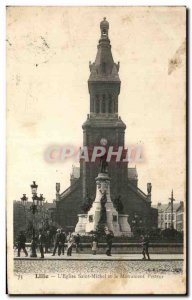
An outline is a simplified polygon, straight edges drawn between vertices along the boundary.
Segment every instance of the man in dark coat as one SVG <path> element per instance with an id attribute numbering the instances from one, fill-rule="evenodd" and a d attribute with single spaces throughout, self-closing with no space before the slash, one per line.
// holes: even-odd
<path id="1" fill-rule="evenodd" d="M 105 230 L 106 236 L 107 247 L 106 254 L 107 256 L 111 256 L 112 243 L 114 236 L 113 232 L 110 230 Z"/>
<path id="2" fill-rule="evenodd" d="M 44 251 L 43 247 L 45 242 L 45 236 L 42 230 L 40 228 L 39 233 L 38 239 L 40 254 L 41 254 L 41 258 L 44 258 Z"/>
<path id="3" fill-rule="evenodd" d="M 60 243 L 58 251 L 58 255 L 62 254 L 61 253 L 61 251 L 63 256 L 64 254 L 64 250 L 66 238 L 66 235 L 63 229 L 61 229 L 60 238 L 59 244 Z"/>
<path id="4" fill-rule="evenodd" d="M 17 243 L 18 251 L 18 255 L 16 256 L 20 257 L 20 253 L 22 249 L 23 250 L 25 254 L 26 258 L 28 256 L 27 249 L 26 251 L 25 245 L 26 241 L 26 237 L 23 231 L 20 231 L 19 235 L 18 236 Z"/>
<path id="5" fill-rule="evenodd" d="M 149 236 L 147 235 L 143 236 L 142 235 L 141 240 L 142 250 L 143 258 L 141 259 L 146 260 L 146 254 L 149 261 L 150 260 L 149 251 L 148 252 L 149 244 Z"/>
<path id="6" fill-rule="evenodd" d="M 78 234 L 74 237 L 75 239 L 76 249 L 76 253 L 79 253 L 80 247 L 80 235 Z"/>
<path id="7" fill-rule="evenodd" d="M 60 229 L 57 229 L 57 232 L 55 237 L 55 241 L 54 248 L 52 256 L 55 256 L 55 254 L 57 250 L 58 247 L 58 255 L 62 254 L 61 253 L 61 243 L 60 239 L 61 231 Z"/>
<path id="8" fill-rule="evenodd" d="M 45 234 L 45 253 L 49 253 L 49 249 L 51 248 L 51 234 L 49 230 L 47 230 Z"/>

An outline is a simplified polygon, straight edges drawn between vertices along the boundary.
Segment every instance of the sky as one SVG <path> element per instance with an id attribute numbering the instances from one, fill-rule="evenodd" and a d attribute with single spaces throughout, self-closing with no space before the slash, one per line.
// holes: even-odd
<path id="1" fill-rule="evenodd" d="M 81 126 L 86 119 L 89 112 L 89 96 L 87 82 L 89 75 L 89 61 L 93 62 L 96 56 L 98 42 L 100 35 L 99 23 L 105 16 L 109 22 L 109 37 L 111 41 L 113 58 L 115 62 L 120 61 L 119 75 L 121 80 L 121 91 L 119 97 L 119 114 L 126 125 L 125 145 L 141 145 L 144 150 L 145 160 L 137 165 L 137 169 L 139 177 L 139 188 L 146 192 L 147 181 L 152 183 L 152 204 L 167 202 L 173 188 L 175 200 L 185 200 L 185 120 L 186 116 L 185 107 L 186 97 L 185 34 L 185 8 L 179 7 L 68 7 L 8 7 L 7 12 L 7 170 L 7 195 L 8 201 L 19 200 L 24 192 L 31 198 L 30 184 L 35 179 L 38 185 L 38 192 L 43 193 L 47 201 L 52 201 L 55 197 L 55 182 L 61 182 L 61 192 L 68 187 L 72 166 L 75 162 L 71 159 L 66 162 L 50 163 L 46 162 L 44 158 L 45 149 L 53 145 L 73 145 L 77 147 L 82 146 L 83 135 Z"/>

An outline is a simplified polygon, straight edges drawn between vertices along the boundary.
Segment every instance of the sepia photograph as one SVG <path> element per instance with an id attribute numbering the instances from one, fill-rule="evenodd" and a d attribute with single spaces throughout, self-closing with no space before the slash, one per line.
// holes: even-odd
<path id="1" fill-rule="evenodd" d="M 6 11 L 6 119 L 7 125 L 6 166 L 7 272 L 7 294 L 13 295 L 187 295 L 187 256 L 186 213 L 187 209 L 186 152 L 186 114 L 187 92 L 186 88 L 187 8 L 182 6 L 7 6 Z"/>

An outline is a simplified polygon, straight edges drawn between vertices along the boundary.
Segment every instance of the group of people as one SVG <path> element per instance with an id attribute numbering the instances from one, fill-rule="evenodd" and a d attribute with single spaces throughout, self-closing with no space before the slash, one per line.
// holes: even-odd
<path id="1" fill-rule="evenodd" d="M 112 231 L 107 229 L 105 231 L 105 237 L 107 245 L 106 254 L 107 256 L 111 256 L 112 243 L 113 241 L 114 235 Z M 98 246 L 98 239 L 96 235 L 94 235 L 92 241 L 92 254 L 95 255 L 97 254 Z"/>
<path id="2" fill-rule="evenodd" d="M 34 238 L 32 240 L 33 245 L 35 243 L 36 248 L 39 247 L 41 258 L 44 258 L 44 254 L 46 253 L 50 253 L 51 252 L 52 244 L 54 245 L 53 250 L 52 256 L 55 256 L 56 252 L 58 252 L 58 256 L 63 255 L 64 255 L 65 251 L 65 245 L 67 242 L 67 256 L 71 256 L 72 254 L 72 249 L 74 245 L 76 247 L 76 251 L 78 254 L 80 247 L 80 236 L 79 234 L 75 235 L 71 233 L 67 235 L 64 231 L 63 229 L 57 229 L 57 231 L 53 239 L 53 241 L 49 231 L 45 232 L 44 231 L 40 229 L 38 235 Z M 19 236 L 18 234 L 16 245 L 17 243 L 17 257 L 20 257 L 20 253 L 22 249 L 23 250 L 25 254 L 26 258 L 28 255 L 28 253 L 26 249 L 26 236 L 23 231 L 20 231 Z"/>
<path id="3" fill-rule="evenodd" d="M 65 251 L 65 246 L 67 243 L 67 256 L 71 256 L 73 247 L 77 248 L 75 249 L 77 254 L 81 248 L 80 239 L 80 235 L 71 233 L 66 234 L 63 229 L 57 229 L 54 239 L 54 246 L 52 256 L 55 256 L 56 252 L 59 254 L 57 256 L 64 255 Z M 38 246 L 41 255 L 41 258 L 44 258 L 44 254 L 51 252 L 52 243 L 51 238 L 49 231 L 45 233 L 40 229 L 36 241 L 32 240 L 34 244 L 35 241 L 37 248 Z M 18 237 L 17 242 L 17 256 L 20 257 L 21 250 L 25 251 L 24 252 L 26 257 L 29 255 L 26 249 L 26 237 L 23 231 L 21 231 Z M 143 260 L 146 260 L 146 255 L 148 260 L 150 260 L 149 251 L 149 235 L 141 235 L 141 244 L 142 248 Z M 105 237 L 107 245 L 106 252 L 106 256 L 111 256 L 111 252 L 114 235 L 111 230 L 105 229 Z M 95 255 L 97 254 L 98 246 L 98 239 L 97 235 L 93 235 L 91 244 L 92 254 Z"/>
<path id="4" fill-rule="evenodd" d="M 61 254 L 64 255 L 65 248 L 65 244 L 67 241 L 67 256 L 71 256 L 73 247 L 75 245 L 77 254 L 79 252 L 80 244 L 80 236 L 79 234 L 75 235 L 69 232 L 69 233 L 70 234 L 66 235 L 63 229 L 57 229 L 57 232 L 55 238 L 54 248 L 52 256 L 55 256 L 57 249 L 59 257 Z"/>

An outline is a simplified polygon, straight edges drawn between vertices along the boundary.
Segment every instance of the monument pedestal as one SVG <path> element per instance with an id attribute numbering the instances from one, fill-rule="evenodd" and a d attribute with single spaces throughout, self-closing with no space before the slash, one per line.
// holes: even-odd
<path id="1" fill-rule="evenodd" d="M 129 215 L 119 214 L 119 223 L 121 234 L 122 235 L 130 237 L 133 235 L 131 231 L 131 228 L 128 222 L 128 216 Z"/>
<path id="2" fill-rule="evenodd" d="M 130 236 L 132 235 L 130 227 L 128 223 L 128 215 L 118 214 L 118 213 L 114 206 L 110 196 L 110 179 L 107 173 L 99 173 L 96 179 L 96 197 L 93 203 L 91 208 L 87 214 L 82 214 L 78 215 L 78 222 L 75 229 L 75 232 L 82 234 L 90 233 L 92 231 L 98 231 L 99 226 L 103 226 L 114 232 L 114 236 L 119 236 L 123 235 Z"/>
<path id="3" fill-rule="evenodd" d="M 84 234 L 85 232 L 85 228 L 87 221 L 87 214 L 78 214 L 78 222 L 75 229 L 75 232 L 78 232 L 80 234 Z"/>

